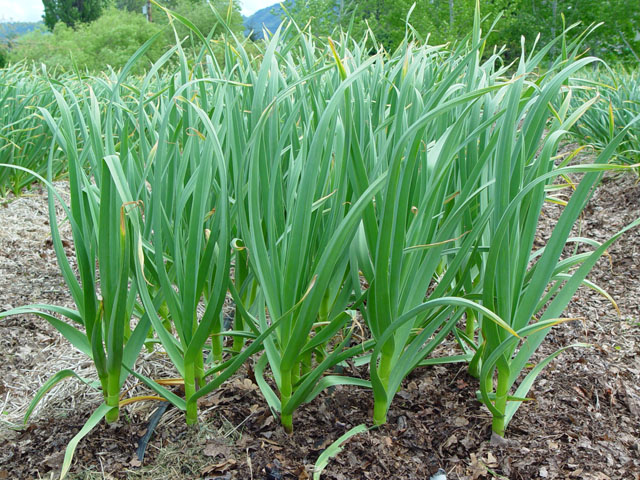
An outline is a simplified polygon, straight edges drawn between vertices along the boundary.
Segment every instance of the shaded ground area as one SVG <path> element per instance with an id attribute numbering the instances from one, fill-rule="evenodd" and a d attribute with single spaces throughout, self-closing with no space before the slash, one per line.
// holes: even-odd
<path id="1" fill-rule="evenodd" d="M 555 328 L 541 348 L 541 356 L 577 342 L 591 343 L 593 347 L 569 349 L 545 370 L 530 393 L 536 400 L 523 405 L 510 425 L 506 444 L 490 443 L 490 414 L 475 398 L 476 383 L 460 364 L 419 369 L 408 378 L 389 411 L 389 425 L 352 438 L 322 474 L 326 479 L 426 479 L 442 466 L 450 479 L 640 479 L 640 233 L 636 230 L 620 240 L 598 264 L 589 278 L 607 290 L 618 302 L 620 317 L 604 297 L 582 288 L 568 309 L 567 316 L 585 318 Z M 320 453 L 348 429 L 361 423 L 370 424 L 372 404 L 371 392 L 339 386 L 295 412 L 293 436 L 284 435 L 249 376 L 236 378 L 203 400 L 201 407 L 203 423 L 199 429 L 186 429 L 181 413 L 171 408 L 164 414 L 149 445 L 142 466 L 135 456 L 137 445 L 157 404 L 141 403 L 125 408 L 119 428 L 98 427 L 80 443 L 72 472 L 74 478 L 138 478 L 311 479 L 313 466 Z M 100 396 L 79 382 L 65 381 L 48 395 L 25 430 L 18 432 L 7 428 L 19 421 L 36 389 L 56 370 L 72 367 L 91 378 L 91 365 L 44 322 L 34 317 L 19 317 L 0 322 L 0 401 L 3 405 L 0 428 L 0 478 L 47 478 L 60 467 L 65 446 L 100 402 Z M 33 302 L 70 304 L 48 237 L 46 194 L 36 188 L 33 194 L 0 207 L 0 310 Z M 640 215 L 640 187 L 632 176 L 605 178 L 586 211 L 580 234 L 601 241 Z M 539 235 L 543 244 L 559 210 L 553 206 L 546 209 Z M 161 373 L 167 370 L 165 358 L 150 353 L 145 361 Z"/>

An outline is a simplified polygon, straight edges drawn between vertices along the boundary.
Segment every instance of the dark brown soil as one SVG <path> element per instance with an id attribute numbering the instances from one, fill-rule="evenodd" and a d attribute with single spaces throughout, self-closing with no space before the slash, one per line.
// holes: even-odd
<path id="1" fill-rule="evenodd" d="M 606 299 L 587 289 L 579 290 L 566 315 L 585 319 L 556 327 L 541 347 L 541 355 L 578 342 L 591 343 L 593 347 L 569 349 L 551 364 L 538 379 L 530 395 L 536 400 L 523 404 L 508 428 L 508 441 L 491 443 L 491 420 L 488 411 L 475 399 L 476 383 L 461 364 L 423 368 L 408 377 L 390 409 L 387 426 L 351 438 L 322 474 L 325 479 L 427 479 L 442 467 L 450 479 L 640 479 L 640 236 L 636 229 L 617 242 L 589 278 L 609 292 L 619 304 L 621 317 Z M 150 443 L 143 467 L 135 459 L 135 450 L 156 405 L 150 402 L 126 411 L 118 429 L 99 426 L 80 443 L 72 471 L 75 478 L 136 478 L 311 479 L 315 460 L 326 447 L 356 424 L 371 424 L 372 393 L 362 389 L 339 387 L 296 411 L 294 418 L 295 433 L 290 437 L 281 430 L 252 381 L 238 377 L 207 398 L 201 404 L 203 424 L 199 430 L 185 428 L 182 415 L 173 408 L 165 413 Z M 0 478 L 46 478 L 60 467 L 65 446 L 101 400 L 83 389 L 62 391 L 47 400 L 29 427 L 16 433 L 0 423 L 0 440 L 5 440 L 0 452 Z M 48 377 L 46 345 L 63 345 L 58 334 L 41 321 L 31 317 L 0 322 L 0 402 L 5 402 L 3 415 L 14 424 L 33 393 L 13 385 L 23 376 L 34 378 L 25 385 L 39 385 Z M 0 236 L 0 309 L 33 301 L 69 301 L 58 298 L 63 287 L 52 255 L 27 254 L 15 259 Z M 585 212 L 581 235 L 602 241 L 640 215 L 640 187 L 632 176 L 606 178 Z M 558 210 L 547 208 L 539 236 L 546 238 Z M 28 241 L 27 224 L 16 230 L 22 241 Z M 0 215 L 15 207 L 12 202 Z"/>

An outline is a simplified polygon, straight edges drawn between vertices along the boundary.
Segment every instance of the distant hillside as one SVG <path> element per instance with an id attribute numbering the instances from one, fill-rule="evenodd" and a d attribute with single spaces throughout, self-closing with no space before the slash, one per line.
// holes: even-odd
<path id="1" fill-rule="evenodd" d="M 248 17 L 244 17 L 245 32 L 247 35 L 253 30 L 255 35 L 259 38 L 263 37 L 262 31 L 264 25 L 268 30 L 272 32 L 276 30 L 282 21 L 281 16 L 283 11 L 279 3 L 275 3 L 275 4 L 257 11 L 252 15 Z"/>
<path id="2" fill-rule="evenodd" d="M 41 22 L 0 22 L 0 40 L 4 40 L 22 35 L 30 32 L 38 28 L 44 27 L 44 24 Z"/>

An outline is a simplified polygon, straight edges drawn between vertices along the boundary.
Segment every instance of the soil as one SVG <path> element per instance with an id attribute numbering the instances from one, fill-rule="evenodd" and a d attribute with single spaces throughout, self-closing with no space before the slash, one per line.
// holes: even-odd
<path id="1" fill-rule="evenodd" d="M 506 441 L 491 440 L 491 414 L 475 399 L 477 384 L 461 364 L 420 368 L 409 376 L 392 404 L 387 425 L 352 437 L 329 463 L 322 476 L 327 479 L 427 479 L 442 467 L 448 479 L 640 479 L 640 233 L 635 229 L 618 241 L 588 277 L 607 291 L 618 302 L 619 316 L 608 300 L 592 290 L 581 288 L 571 303 L 565 316 L 583 319 L 558 326 L 547 336 L 537 358 L 574 343 L 589 343 L 591 347 L 570 348 L 549 365 L 530 391 L 534 401 L 524 403 L 509 426 Z M 125 408 L 118 427 L 97 426 L 79 445 L 71 472 L 71 478 L 264 479 L 311 479 L 314 463 L 322 451 L 349 429 L 362 423 L 371 426 L 372 395 L 364 389 L 337 387 L 299 409 L 294 416 L 295 433 L 291 437 L 282 431 L 247 372 L 242 372 L 201 402 L 201 426 L 187 429 L 182 413 L 169 407 L 150 440 L 143 463 L 137 460 L 136 449 L 158 404 L 154 402 L 135 403 Z M 50 478 L 60 469 L 64 448 L 100 402 L 100 394 L 78 381 L 64 380 L 43 399 L 24 430 L 14 430 L 39 386 L 57 370 L 73 367 L 82 377 L 94 378 L 90 362 L 75 350 L 45 321 L 29 315 L 0 320 L 0 479 Z M 31 193 L 0 205 L 0 310 L 35 302 L 72 305 L 51 249 L 45 192 L 37 186 Z M 632 175 L 606 177 L 589 204 L 582 221 L 580 235 L 603 241 L 640 215 L 640 186 Z M 559 207 L 548 206 L 541 220 L 539 239 L 543 244 L 559 212 Z M 166 361 L 157 352 L 147 354 L 144 361 L 159 373 L 172 376 Z M 142 388 L 131 383 L 132 391 Z"/>

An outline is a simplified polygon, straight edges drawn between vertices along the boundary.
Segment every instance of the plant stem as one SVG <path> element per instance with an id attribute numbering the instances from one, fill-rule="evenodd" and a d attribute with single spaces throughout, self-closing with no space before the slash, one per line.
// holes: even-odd
<path id="1" fill-rule="evenodd" d="M 378 398 L 374 398 L 374 416 L 373 420 L 375 425 L 381 425 L 387 423 L 387 403 L 386 399 Z M 385 389 L 387 389 L 391 368 L 392 359 L 391 355 L 382 353 L 380 363 L 378 369 L 378 374 Z"/>
<path id="2" fill-rule="evenodd" d="M 221 332 L 216 332 L 211 337 L 213 358 L 215 363 L 221 363 L 223 358 L 223 336 Z M 235 344 L 235 338 L 234 341 Z"/>
<path id="3" fill-rule="evenodd" d="M 281 386 L 280 390 L 281 394 L 281 411 L 283 411 L 287 405 L 291 397 L 292 393 L 292 371 L 283 371 L 281 374 Z M 292 413 L 287 414 L 281 413 L 281 421 L 282 425 L 287 433 L 293 433 L 292 420 Z"/>
<path id="4" fill-rule="evenodd" d="M 465 332 L 467 336 L 471 339 L 473 339 L 475 333 L 476 321 L 476 316 L 474 310 L 468 309 L 466 313 L 466 319 Z"/>
<path id="5" fill-rule="evenodd" d="M 293 369 L 291 373 L 291 379 L 292 391 L 293 389 L 293 385 L 297 384 L 299 380 L 301 375 L 300 370 L 300 362 L 296 362 Z"/>
<path id="6" fill-rule="evenodd" d="M 195 366 L 192 362 L 184 365 L 184 378 L 185 398 L 187 401 L 196 393 L 195 382 Z M 197 403 L 187 403 L 186 422 L 189 426 L 197 423 Z"/>
<path id="7" fill-rule="evenodd" d="M 498 379 L 496 391 L 496 396 L 495 407 L 502 414 L 499 416 L 493 415 L 492 428 L 493 432 L 504 438 L 505 430 L 505 413 L 509 388 L 509 378 L 510 374 L 508 365 L 500 365 L 500 362 L 497 369 L 498 371 Z"/>
<path id="8" fill-rule="evenodd" d="M 244 320 L 238 308 L 237 307 L 235 311 L 234 322 L 234 330 L 238 331 L 242 331 L 244 328 Z M 235 336 L 233 339 L 232 351 L 236 353 L 240 353 L 243 347 L 244 347 L 245 341 L 244 337 Z"/>
<path id="9" fill-rule="evenodd" d="M 204 360 L 202 354 L 199 354 L 196 358 L 194 365 L 194 371 L 195 385 L 196 391 L 199 387 L 205 383 Z"/>
<path id="10" fill-rule="evenodd" d="M 114 408 L 108 412 L 105 417 L 106 422 L 110 424 L 118 421 L 119 417 L 119 395 L 120 391 L 119 378 L 119 372 L 109 373 L 107 380 L 107 387 L 105 399 L 105 404 Z"/>
<path id="11" fill-rule="evenodd" d="M 475 378 L 479 378 L 481 369 L 483 355 L 485 347 L 485 342 L 479 345 L 478 349 L 471 360 L 468 367 L 468 372 L 471 376 Z M 481 331 L 479 335 L 481 337 Z"/>

